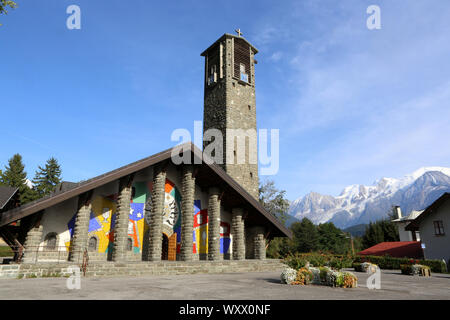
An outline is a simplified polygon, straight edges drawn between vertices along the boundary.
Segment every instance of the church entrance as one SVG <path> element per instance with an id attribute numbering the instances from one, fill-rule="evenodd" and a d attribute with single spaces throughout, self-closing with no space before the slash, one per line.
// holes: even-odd
<path id="1" fill-rule="evenodd" d="M 177 233 L 173 233 L 170 237 L 164 232 L 163 231 L 162 238 L 162 245 L 161 256 L 161 260 L 165 260 L 174 261 L 176 260 L 177 240 Z"/>
<path id="2" fill-rule="evenodd" d="M 168 236 L 164 233 L 163 232 L 162 239 L 162 247 L 161 256 L 161 260 L 168 260 L 169 252 L 169 240 Z"/>

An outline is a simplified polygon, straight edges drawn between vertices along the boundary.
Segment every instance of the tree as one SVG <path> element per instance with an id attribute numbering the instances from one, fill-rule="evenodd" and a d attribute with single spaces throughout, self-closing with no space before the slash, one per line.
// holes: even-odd
<path id="1" fill-rule="evenodd" d="M 17 5 L 14 1 L 8 0 L 0 0 L 0 14 L 7 14 L 8 12 L 7 10 L 9 6 L 12 10 L 13 9 L 17 7 Z M 0 26 L 2 25 L 1 23 Z"/>
<path id="2" fill-rule="evenodd" d="M 380 220 L 369 224 L 366 228 L 365 233 L 362 238 L 362 242 L 363 248 L 368 248 L 382 242 L 399 241 L 399 235 L 397 227 L 391 220 L 389 217 L 388 219 Z"/>
<path id="3" fill-rule="evenodd" d="M 289 202 L 285 197 L 285 190 L 278 190 L 275 186 L 275 182 L 271 180 L 267 180 L 261 184 L 259 189 L 260 197 L 260 202 L 268 212 L 275 216 L 279 220 L 280 220 L 284 225 L 286 221 L 288 216 Z M 275 258 L 280 258 L 286 256 L 290 249 L 290 244 L 287 238 L 282 238 L 275 238 L 271 240 L 267 249 L 267 253 L 268 257 Z"/>
<path id="4" fill-rule="evenodd" d="M 319 235 L 319 249 L 323 251 L 327 251 L 331 252 L 335 254 L 343 254 L 351 251 L 350 244 L 350 237 L 332 223 L 328 221 L 328 223 L 321 224 L 317 227 Z"/>
<path id="5" fill-rule="evenodd" d="M 263 183 L 262 183 L 259 189 L 260 197 L 260 203 L 264 206 L 267 211 L 276 217 L 284 224 L 288 217 L 289 201 L 285 197 L 285 190 L 280 190 L 275 187 L 275 182 L 271 180 L 267 180 Z"/>
<path id="6" fill-rule="evenodd" d="M 22 156 L 19 154 L 15 154 L 12 158 L 8 160 L 8 166 L 5 166 L 5 171 L 1 175 L 0 179 L 1 183 L 8 186 L 15 187 L 19 188 L 20 197 L 20 201 L 21 205 L 22 205 L 35 199 L 35 195 L 32 190 L 27 184 L 27 174 L 24 169 L 25 168 L 22 162 Z"/>
<path id="7" fill-rule="evenodd" d="M 55 158 L 51 157 L 46 163 L 44 169 L 40 166 L 38 167 L 38 171 L 36 171 L 35 176 L 33 180 L 34 188 L 36 191 L 39 198 L 47 195 L 51 193 L 55 190 L 57 185 L 61 182 L 61 170 L 60 166 Z"/>
<path id="8" fill-rule="evenodd" d="M 302 222 L 296 222 L 291 225 L 291 229 L 293 233 L 293 243 L 292 247 L 293 251 L 299 252 L 301 253 L 305 253 L 318 250 L 320 246 L 319 233 L 316 226 L 307 218 L 303 218 Z"/>

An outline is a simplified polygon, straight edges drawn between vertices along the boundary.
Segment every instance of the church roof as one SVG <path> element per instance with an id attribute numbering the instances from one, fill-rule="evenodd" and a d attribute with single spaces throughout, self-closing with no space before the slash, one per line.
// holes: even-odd
<path id="1" fill-rule="evenodd" d="M 207 52 L 219 42 L 225 39 L 226 38 L 235 38 L 244 40 L 253 50 L 255 54 L 258 53 L 258 50 L 249 42 L 244 38 L 241 36 L 234 35 L 232 34 L 226 33 L 223 35 L 205 50 L 201 53 L 201 56 L 205 56 Z"/>
<path id="2" fill-rule="evenodd" d="M 216 187 L 220 187 L 224 192 L 222 198 L 222 203 L 226 208 L 241 207 L 248 210 L 248 214 L 247 219 L 251 224 L 268 226 L 271 231 L 269 237 L 285 236 L 292 237 L 292 232 L 288 229 L 275 217 L 270 213 L 251 195 L 238 183 L 225 172 L 220 166 L 209 161 L 205 162 L 202 158 L 202 151 L 196 147 L 193 143 L 187 143 L 183 145 L 171 148 L 151 156 L 129 164 L 91 179 L 77 183 L 69 183 L 60 190 L 40 199 L 0 214 L 0 227 L 38 212 L 69 199 L 126 176 L 158 163 L 171 160 L 172 151 L 181 149 L 190 151 L 194 160 L 196 157 L 199 163 L 196 178 L 196 182 L 201 188 Z"/>
<path id="3" fill-rule="evenodd" d="M 4 208 L 6 205 L 16 193 L 18 190 L 18 188 L 14 187 L 4 186 L 0 186 L 0 210 Z"/>

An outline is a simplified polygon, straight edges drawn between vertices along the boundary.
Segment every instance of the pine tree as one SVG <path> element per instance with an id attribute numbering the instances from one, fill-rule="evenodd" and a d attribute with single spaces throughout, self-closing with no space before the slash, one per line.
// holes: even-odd
<path id="1" fill-rule="evenodd" d="M 36 191 L 39 198 L 47 195 L 53 192 L 58 184 L 61 182 L 61 170 L 60 166 L 55 158 L 51 157 L 46 163 L 44 169 L 40 166 L 38 167 L 38 171 L 36 171 L 35 176 L 33 180 L 34 188 Z"/>
<path id="2" fill-rule="evenodd" d="M 320 245 L 319 240 L 319 234 L 316 226 L 307 218 L 303 218 L 301 222 L 296 222 L 291 225 L 291 229 L 293 233 L 294 237 L 293 242 L 293 251 L 304 253 L 310 252 L 318 250 Z"/>
<path id="3" fill-rule="evenodd" d="M 22 162 L 22 156 L 19 154 L 15 154 L 12 158 L 8 160 L 8 166 L 5 166 L 5 171 L 1 175 L 0 180 L 1 184 L 13 187 L 19 188 L 20 200 L 21 205 L 22 205 L 35 199 L 34 193 L 31 189 L 27 184 L 27 174 L 24 169 L 25 169 L 24 165 Z"/>

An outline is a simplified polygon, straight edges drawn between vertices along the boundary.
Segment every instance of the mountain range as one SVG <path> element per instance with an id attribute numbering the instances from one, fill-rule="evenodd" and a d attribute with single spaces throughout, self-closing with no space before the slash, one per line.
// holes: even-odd
<path id="1" fill-rule="evenodd" d="M 300 220 L 306 217 L 316 224 L 332 222 L 339 228 L 346 228 L 360 224 L 365 224 L 388 217 L 394 204 L 401 207 L 403 215 L 407 215 L 413 210 L 423 210 L 438 198 L 445 192 L 450 192 L 450 168 L 440 167 L 424 167 L 399 179 L 391 178 L 382 178 L 370 186 L 360 185 L 352 185 L 345 187 L 339 196 L 323 195 L 319 193 L 312 192 L 291 202 L 289 210 L 290 215 Z"/>

